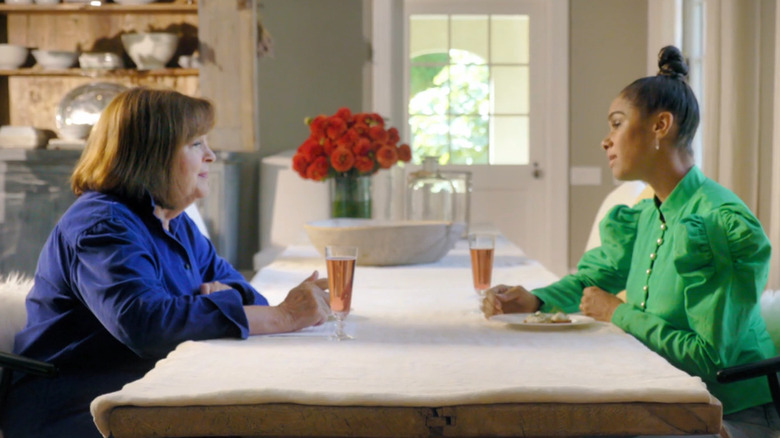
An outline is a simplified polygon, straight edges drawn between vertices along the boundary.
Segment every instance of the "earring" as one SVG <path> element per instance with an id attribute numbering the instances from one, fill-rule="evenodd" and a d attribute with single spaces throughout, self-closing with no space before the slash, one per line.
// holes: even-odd
<path id="1" fill-rule="evenodd" d="M 656 150 L 660 150 L 660 146 L 659 141 L 657 138 L 655 141 L 655 148 Z"/>

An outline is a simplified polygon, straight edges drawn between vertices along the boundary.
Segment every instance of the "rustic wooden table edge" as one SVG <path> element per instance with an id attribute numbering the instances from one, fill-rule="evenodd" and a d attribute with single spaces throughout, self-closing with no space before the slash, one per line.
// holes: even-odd
<path id="1" fill-rule="evenodd" d="M 446 406 L 437 408 L 421 407 L 353 406 L 320 406 L 289 404 L 275 404 L 204 406 L 159 406 L 151 407 L 121 406 L 113 409 L 110 415 L 110 425 L 113 438 L 204 436 L 323 437 L 412 437 L 435 436 L 466 437 L 482 436 L 517 437 L 534 437 L 600 435 L 678 435 L 717 434 L 721 429 L 722 405 L 715 399 L 711 404 L 701 403 L 533 403 Z"/>

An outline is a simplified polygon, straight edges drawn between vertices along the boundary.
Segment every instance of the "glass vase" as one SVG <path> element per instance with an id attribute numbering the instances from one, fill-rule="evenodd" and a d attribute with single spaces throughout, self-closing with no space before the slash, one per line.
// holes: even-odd
<path id="1" fill-rule="evenodd" d="M 338 218 L 345 217 L 348 218 L 372 218 L 371 176 L 364 176 L 342 175 L 337 175 L 329 179 L 329 187 L 331 206 L 331 218 Z"/>

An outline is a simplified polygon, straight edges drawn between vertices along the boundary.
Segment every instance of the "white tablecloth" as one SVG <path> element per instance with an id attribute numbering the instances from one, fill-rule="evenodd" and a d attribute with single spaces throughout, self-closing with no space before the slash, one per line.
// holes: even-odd
<path id="1" fill-rule="evenodd" d="M 472 289 L 469 258 L 465 242 L 461 242 L 444 258 L 435 264 L 393 267 L 356 267 L 352 310 L 346 327 L 357 338 L 347 342 L 328 341 L 329 325 L 283 336 L 259 336 L 244 340 L 221 340 L 183 343 L 141 380 L 126 385 L 121 391 L 101 396 L 91 404 L 96 423 L 104 436 L 109 434 L 108 415 L 115 406 L 166 406 L 289 403 L 316 405 L 417 406 L 430 407 L 487 403 L 542 402 L 594 403 L 603 402 L 674 402 L 709 403 L 713 401 L 702 381 L 679 370 L 611 324 L 595 323 L 585 326 L 539 330 L 523 329 L 485 320 L 478 310 L 479 300 Z M 312 247 L 289 247 L 280 258 L 259 272 L 251 282 L 275 304 L 282 300 L 288 290 L 316 269 L 326 276 L 325 261 Z M 557 278 L 506 241 L 501 241 L 496 253 L 493 283 L 523 284 L 530 288 L 547 284 Z"/>

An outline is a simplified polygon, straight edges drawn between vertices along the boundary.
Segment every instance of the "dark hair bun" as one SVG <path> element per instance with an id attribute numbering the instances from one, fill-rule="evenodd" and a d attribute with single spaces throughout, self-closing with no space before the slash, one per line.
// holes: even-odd
<path id="1" fill-rule="evenodd" d="M 666 76 L 682 80 L 686 80 L 688 73 L 688 66 L 684 59 L 680 50 L 677 47 L 669 45 L 660 50 L 658 63 L 659 69 L 658 76 Z"/>

